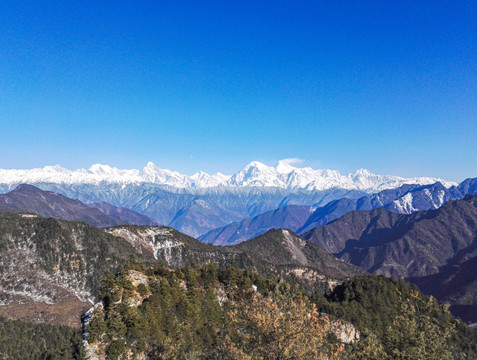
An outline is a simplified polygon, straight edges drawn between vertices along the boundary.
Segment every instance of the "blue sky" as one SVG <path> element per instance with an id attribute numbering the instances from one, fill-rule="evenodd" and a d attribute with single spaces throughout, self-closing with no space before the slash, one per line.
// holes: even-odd
<path id="1" fill-rule="evenodd" d="M 437 176 L 452 180 L 477 176 L 477 4 L 473 1 L 73 1 L 7 1 L 0 2 L 0 143 L 0 168 L 28 168 L 56 164 L 69 168 L 89 167 L 92 163 L 103 163 L 122 168 L 141 168 L 150 160 L 162 167 L 190 174 L 198 171 L 234 173 L 253 159 L 272 165 L 279 159 L 294 157 L 304 159 L 303 165 L 340 170 L 345 173 L 364 167 L 375 173 L 409 176 Z"/>

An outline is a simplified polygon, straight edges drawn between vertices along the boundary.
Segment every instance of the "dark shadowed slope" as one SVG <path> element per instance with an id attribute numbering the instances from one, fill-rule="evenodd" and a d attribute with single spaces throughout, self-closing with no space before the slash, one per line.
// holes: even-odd
<path id="1" fill-rule="evenodd" d="M 473 246 L 461 254 L 465 256 L 456 256 L 446 265 L 441 268 L 439 273 L 423 277 L 413 277 L 405 280 L 414 283 L 425 293 L 435 296 L 439 301 L 451 304 L 451 311 L 465 321 L 475 323 L 477 322 L 477 269 L 476 242 Z"/>
<path id="2" fill-rule="evenodd" d="M 436 210 L 417 212 L 410 215 L 401 215 L 392 213 L 382 208 L 369 211 L 354 211 L 327 225 L 318 227 L 304 234 L 305 238 L 318 244 L 328 251 L 335 254 L 342 259 L 360 267 L 366 271 L 403 278 L 414 276 L 424 276 L 437 273 L 442 266 L 458 255 L 463 260 L 470 257 L 473 252 L 477 235 L 477 197 L 469 195 L 465 199 L 448 202 L 441 208 Z"/>
<path id="3" fill-rule="evenodd" d="M 81 221 L 91 225 L 103 227 L 124 224 L 133 224 L 137 221 L 141 224 L 146 223 L 150 223 L 151 219 L 128 210 L 122 210 L 111 205 L 102 207 L 108 209 L 110 215 L 105 213 L 98 208 L 89 206 L 78 200 L 74 200 L 59 194 L 48 191 L 44 191 L 31 185 L 22 184 L 9 193 L 0 195 L 0 212 L 9 212 L 13 213 L 24 212 L 30 212 L 45 217 L 51 217 L 66 220 Z"/>
<path id="4" fill-rule="evenodd" d="M 354 211 L 327 225 L 318 227 L 304 234 L 305 238 L 316 242 L 339 257 L 368 271 L 403 278 L 415 284 L 425 293 L 435 296 L 439 301 L 451 304 L 452 312 L 467 322 L 477 323 L 477 196 L 467 195 L 464 199 L 449 202 L 437 210 L 419 212 L 409 215 L 398 215 L 383 209 L 377 209 L 370 211 Z"/>

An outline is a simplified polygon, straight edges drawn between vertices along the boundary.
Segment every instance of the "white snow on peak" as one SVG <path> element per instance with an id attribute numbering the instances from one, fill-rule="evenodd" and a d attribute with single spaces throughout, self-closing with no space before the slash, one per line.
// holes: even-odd
<path id="1" fill-rule="evenodd" d="M 226 175 L 219 172 L 215 173 L 217 174 L 211 175 L 214 177 L 218 179 L 219 179 L 221 182 L 226 183 L 224 182 L 231 178 L 231 175 Z"/>
<path id="2" fill-rule="evenodd" d="M 187 176 L 174 171 L 159 168 L 151 162 L 148 162 L 146 167 L 142 170 L 142 174 L 143 182 L 147 182 L 154 183 L 163 184 L 175 187 L 183 187 L 182 185 L 186 183 L 187 179 Z"/>
<path id="3" fill-rule="evenodd" d="M 232 176 L 219 173 L 212 175 L 200 171 L 190 177 L 178 172 L 159 168 L 153 162 L 148 162 L 142 170 L 134 169 L 121 169 L 101 164 L 94 164 L 88 169 L 69 170 L 58 165 L 26 170 L 10 170 L 0 169 L 0 184 L 12 185 L 23 183 L 92 184 L 97 185 L 102 182 L 126 184 L 131 183 L 151 183 L 180 188 L 207 188 L 219 186 L 234 187 L 275 187 L 293 190 L 302 189 L 312 191 L 318 191 L 336 188 L 369 192 L 376 192 L 386 189 L 399 187 L 404 184 L 418 184 L 423 185 L 430 184 L 440 181 L 444 186 L 449 187 L 457 184 L 436 178 L 405 178 L 394 176 L 374 174 L 364 169 L 360 169 L 353 173 L 342 175 L 338 170 L 318 169 L 313 169 L 309 167 L 296 167 L 292 165 L 302 161 L 299 159 L 285 159 L 279 161 L 276 166 L 269 166 L 254 160 Z"/>
<path id="4" fill-rule="evenodd" d="M 283 160 L 278 161 L 276 168 L 276 171 L 283 174 L 289 173 L 295 169 L 296 168 L 291 165 L 299 161 L 293 161 L 296 159 L 285 159 Z"/>
<path id="5" fill-rule="evenodd" d="M 210 175 L 202 171 L 199 171 L 190 177 L 191 182 L 190 186 L 199 188 L 212 187 L 222 185 L 231 177 L 224 175 L 219 172 L 213 175 Z"/>

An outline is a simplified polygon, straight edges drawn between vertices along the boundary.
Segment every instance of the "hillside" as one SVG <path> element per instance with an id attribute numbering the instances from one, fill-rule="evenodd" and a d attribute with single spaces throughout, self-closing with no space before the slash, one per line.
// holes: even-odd
<path id="1" fill-rule="evenodd" d="M 355 325 L 365 339 L 362 344 L 361 360 L 370 359 L 374 360 L 415 358 L 425 360 L 431 359 L 440 360 L 448 358 L 461 359 L 474 359 L 477 355 L 477 334 L 468 327 L 460 320 L 456 321 L 445 305 L 439 305 L 434 298 L 425 296 L 414 286 L 402 280 L 374 275 L 353 277 L 339 285 L 331 292 L 324 295 L 316 294 L 314 299 L 320 310 L 332 316 L 336 316 Z"/>
<path id="2" fill-rule="evenodd" d="M 45 191 L 33 186 L 25 184 L 21 184 L 9 193 L 0 195 L 0 212 L 16 213 L 23 212 L 29 212 L 45 217 L 51 217 L 64 220 L 81 221 L 91 225 L 103 227 L 124 224 L 155 225 L 155 222 L 151 219 L 127 209 L 119 208 L 106 203 L 99 203 L 89 206 L 78 200 L 74 200 L 62 195 L 49 191 Z"/>
<path id="3" fill-rule="evenodd" d="M 384 360 L 412 358 L 419 354 L 418 359 L 435 360 L 453 360 L 473 358 L 476 352 L 475 334 L 433 299 L 427 297 L 404 282 L 380 277 L 363 276 L 348 280 L 325 297 L 318 294 L 311 298 L 296 287 L 277 277 L 262 277 L 250 270 L 244 272 L 232 266 L 221 269 L 211 264 L 184 268 L 174 271 L 162 266 L 147 267 L 139 263 L 129 263 L 115 276 L 110 276 L 103 288 L 103 300 L 90 309 L 85 318 L 86 341 L 85 352 L 94 359 L 108 359 L 126 355 L 131 359 L 174 359 L 183 357 L 238 360 L 249 359 Z"/>
<path id="4" fill-rule="evenodd" d="M 174 269 L 190 266 L 197 263 L 203 265 L 209 262 L 215 262 L 221 269 L 230 263 L 242 269 L 252 268 L 264 275 L 272 273 L 279 274 L 312 290 L 317 288 L 324 289 L 334 285 L 339 281 L 360 273 L 359 269 L 335 258 L 313 243 L 307 242 L 289 230 L 272 230 L 254 239 L 232 246 L 217 246 L 203 243 L 168 227 L 157 228 L 133 226 L 121 226 L 105 230 L 116 236 L 121 237 L 129 242 L 140 253 L 148 252 L 153 255 L 155 259 Z"/>
<path id="5" fill-rule="evenodd" d="M 341 279 L 360 273 L 359 269 L 344 263 L 325 253 L 313 244 L 305 246 L 305 241 L 294 234 L 284 231 L 271 232 L 266 236 L 239 247 L 221 247 L 205 244 L 171 228 L 142 226 L 121 226 L 103 229 L 81 223 L 41 217 L 29 214 L 0 214 L 0 315 L 15 319 L 20 318 L 77 326 L 81 312 L 97 299 L 103 274 L 109 271 L 114 272 L 132 255 L 148 263 L 162 262 L 175 269 L 214 261 L 221 269 L 233 263 L 242 268 L 254 268 L 261 274 L 280 274 L 313 290 L 331 286 Z M 257 246 L 266 249 L 259 252 Z"/>
<path id="6" fill-rule="evenodd" d="M 14 319 L 25 318 L 37 321 L 44 321 L 78 327 L 81 313 L 98 297 L 102 275 L 108 271 L 114 271 L 124 264 L 130 255 L 136 254 L 145 261 L 152 261 L 153 257 L 148 254 L 138 255 L 134 248 L 121 238 L 116 238 L 101 229 L 81 223 L 40 217 L 28 214 L 0 214 L 0 315 Z"/>
<path id="7" fill-rule="evenodd" d="M 88 355 L 99 360 L 128 353 L 132 359 L 228 358 L 241 359 L 261 358 L 265 359 L 272 358 L 277 350 L 284 355 L 291 354 L 308 359 L 325 359 L 320 355 L 339 353 L 339 344 L 334 340 L 324 339 L 324 334 L 341 333 L 343 326 L 332 327 L 329 318 L 318 314 L 306 297 L 299 289 L 275 278 L 262 278 L 252 271 L 243 272 L 231 266 L 221 270 L 216 266 L 209 264 L 203 267 L 190 267 L 174 271 L 158 266 L 147 268 L 140 264 L 128 264 L 117 277 L 109 277 L 103 293 L 103 302 L 95 305 L 87 315 L 86 321 L 87 341 L 85 348 Z M 239 313 L 250 309 L 266 316 L 265 323 L 254 328 L 254 320 Z M 275 323 L 281 330 L 270 333 L 259 330 L 263 326 L 272 328 Z M 282 316 L 274 309 L 285 311 L 291 316 Z M 248 341 L 244 329 L 255 339 Z M 243 327 L 238 321 L 248 321 L 249 326 Z M 313 323 L 308 323 L 308 314 L 312 315 Z"/>
<path id="8" fill-rule="evenodd" d="M 468 195 L 464 200 L 458 200 L 449 202 L 439 209 L 419 212 L 409 215 L 394 214 L 382 208 L 369 211 L 354 211 L 327 225 L 318 227 L 304 234 L 305 238 L 318 244 L 328 251 L 342 259 L 358 266 L 367 271 L 392 276 L 403 278 L 414 276 L 424 276 L 438 273 L 439 269 L 457 256 L 462 260 L 468 259 L 472 254 L 477 232 L 477 196 Z"/>

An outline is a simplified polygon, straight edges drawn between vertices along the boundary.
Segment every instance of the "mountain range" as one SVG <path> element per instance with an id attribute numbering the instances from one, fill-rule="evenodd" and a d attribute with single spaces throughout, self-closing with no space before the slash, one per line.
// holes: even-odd
<path id="1" fill-rule="evenodd" d="M 284 276 L 299 275 L 306 286 L 325 276 L 330 279 L 354 272 L 339 265 L 340 272 L 328 273 L 326 267 L 335 263 L 319 247 L 345 261 L 336 264 L 350 263 L 368 272 L 409 279 L 420 286 L 424 291 L 452 304 L 454 309 L 477 310 L 477 286 L 471 276 L 474 262 L 475 215 L 474 210 L 477 179 L 468 179 L 457 185 L 428 178 L 411 179 L 377 176 L 363 170 L 344 177 L 333 171 L 294 168 L 285 161 L 272 168 L 254 161 L 241 171 L 214 185 L 201 187 L 199 182 L 193 184 L 176 173 L 166 177 L 164 172 L 150 164 L 142 171 L 120 170 L 103 166 L 94 166 L 89 170 L 73 171 L 57 168 L 23 171 L 1 170 L 9 176 L 0 177 L 1 188 L 10 192 L 0 195 L 0 212 L 18 213 L 23 222 L 46 217 L 75 221 L 106 228 L 105 233 L 122 239 L 132 247 L 125 253 L 136 254 L 145 261 L 161 261 L 173 268 L 191 265 L 195 259 L 212 260 L 222 265 L 233 262 L 244 268 L 250 266 L 263 270 L 271 267 Z M 26 182 L 36 180 L 55 181 L 16 186 L 12 181 L 19 173 Z M 35 285 L 55 280 L 57 290 L 59 278 L 44 274 L 34 280 Z M 82 302 L 96 293 L 93 288 L 81 288 Z M 158 221 L 152 219 L 164 219 L 168 227 L 139 227 L 130 225 L 157 225 Z M 235 245 L 231 247 L 217 247 L 199 242 L 188 234 L 198 237 L 201 241 L 218 245 Z M 182 185 L 171 186 L 173 176 L 183 179 Z M 193 178 L 206 180 L 209 175 L 202 173 Z M 331 181 L 325 186 L 316 186 L 319 181 Z M 303 242 L 294 232 L 301 234 L 309 242 Z M 39 290 L 40 297 L 54 301 Z M 10 284 L 11 273 L 3 280 Z M 280 239 L 278 249 L 272 239 Z M 20 296 L 23 290 L 17 290 L 13 296 Z M 385 189 L 374 193 L 367 192 L 380 188 Z M 397 182 L 399 187 L 387 188 Z M 326 258 L 319 267 L 315 264 Z M 42 233 L 37 227 L 33 233 Z"/>
<path id="2" fill-rule="evenodd" d="M 233 244 L 253 238 L 272 228 L 289 228 L 301 234 L 318 226 L 324 225 L 354 210 L 369 210 L 382 207 L 399 214 L 408 214 L 418 211 L 436 209 L 451 200 L 462 199 L 467 194 L 477 194 L 477 179 L 467 179 L 457 186 L 447 188 L 439 182 L 429 185 L 411 185 L 407 184 L 395 189 L 387 189 L 375 194 L 366 195 L 356 199 L 346 197 L 328 202 L 326 205 L 315 208 L 304 206 L 286 206 L 215 229 L 199 237 L 200 241 L 221 245 Z"/>
<path id="3" fill-rule="evenodd" d="M 224 175 L 220 173 L 210 175 L 201 171 L 191 176 L 184 175 L 174 171 L 159 168 L 150 161 L 142 170 L 132 169 L 122 170 L 107 165 L 97 164 L 93 165 L 88 169 L 68 170 L 57 165 L 28 170 L 10 170 L 0 169 L 0 183 L 10 185 L 25 183 L 89 184 L 98 185 L 103 182 L 124 184 L 133 183 L 150 183 L 178 188 L 207 188 L 220 186 L 231 187 L 275 187 L 289 189 L 302 189 L 314 191 L 319 191 L 337 188 L 362 191 L 370 193 L 389 188 L 394 188 L 406 183 L 423 184 L 429 184 L 444 180 L 427 177 L 405 178 L 394 176 L 373 174 L 367 170 L 361 169 L 347 175 L 340 174 L 337 170 L 313 169 L 308 167 L 300 168 L 292 166 L 293 159 L 286 159 L 278 162 L 275 167 L 266 165 L 257 161 L 252 162 L 233 175 Z M 452 186 L 453 182 L 445 182 L 447 186 Z"/>
<path id="4" fill-rule="evenodd" d="M 355 199 L 339 199 L 319 208 L 307 206 L 288 205 L 224 227 L 207 235 L 225 239 L 222 244 L 235 246 L 219 247 L 204 243 L 168 227 L 121 226 L 110 227 L 118 224 L 149 222 L 153 221 L 128 209 L 122 209 L 103 202 L 87 205 L 67 197 L 24 184 L 9 193 L 0 196 L 0 212 L 16 213 L 20 215 L 4 215 L 2 273 L 3 295 L 16 310 L 15 300 L 32 305 L 31 301 L 55 302 L 57 298 L 66 301 L 65 308 L 87 305 L 86 300 L 96 296 L 98 286 L 91 283 L 83 269 L 88 268 L 89 256 L 98 257 L 92 254 L 80 255 L 86 241 L 97 241 L 101 247 L 97 249 L 106 258 L 114 259 L 117 253 L 123 255 L 112 263 L 118 266 L 124 262 L 127 254 L 135 254 L 144 261 L 151 262 L 161 261 L 172 268 L 181 268 L 199 262 L 213 261 L 222 266 L 232 263 L 244 268 L 252 267 L 265 274 L 272 269 L 276 273 L 293 278 L 304 286 L 312 289 L 323 285 L 322 278 L 331 281 L 358 273 L 357 268 L 345 268 L 350 263 L 368 272 L 403 278 L 415 283 L 425 292 L 451 304 L 453 310 L 463 312 L 460 317 L 473 322 L 477 313 L 477 282 L 472 274 L 477 257 L 477 196 L 468 194 L 461 200 L 449 200 L 467 192 L 476 193 L 476 179 L 469 179 L 448 189 L 439 183 L 424 186 L 408 185 Z M 39 216 L 78 221 L 107 228 L 102 230 L 75 223 L 62 223 L 54 219 L 49 222 Z M 402 199 L 408 199 L 408 210 L 412 208 L 412 214 L 397 214 L 395 204 L 402 203 Z M 316 226 L 303 233 L 304 240 L 292 231 L 321 222 L 327 225 Z M 40 273 L 31 273 L 31 263 L 41 264 L 46 262 L 54 267 L 40 268 Z M 198 215 L 208 205 L 196 199 Z M 33 275 L 30 282 L 18 278 L 29 272 Z M 23 261 L 6 260 L 13 254 Z M 109 238 L 109 235 L 127 241 L 122 243 Z M 215 216 L 225 216 L 220 209 L 216 209 Z M 72 295 L 81 301 L 68 302 Z M 52 244 L 44 242 L 52 237 L 56 239 Z M 333 254 L 345 262 L 335 260 L 329 253 Z M 33 223 L 34 227 L 25 228 L 25 223 Z M 287 228 L 291 230 L 270 230 L 270 228 Z M 66 316 L 46 313 L 42 316 Z M 433 210 L 415 211 L 420 207 Z M 109 245 L 105 248 L 100 244 L 106 241 Z M 12 285 L 27 283 L 27 287 Z M 249 236 L 255 239 L 243 242 Z"/>
<path id="5" fill-rule="evenodd" d="M 233 264 L 242 269 L 253 269 L 262 275 L 278 274 L 312 292 L 317 290 L 324 293 L 350 277 L 367 272 L 402 278 L 417 285 L 423 292 L 435 296 L 441 302 L 449 303 L 453 312 L 469 323 L 475 323 L 477 316 L 477 281 L 475 275 L 477 260 L 477 194 L 477 179 L 468 179 L 458 185 L 447 188 L 439 182 L 427 185 L 407 184 L 355 199 L 343 198 L 328 202 L 325 206 L 287 205 L 218 229 L 197 240 L 170 227 L 159 226 L 151 219 L 127 209 L 102 202 L 88 204 L 25 184 L 0 197 L 0 237 L 0 316 L 50 322 L 77 327 L 80 315 L 94 302 L 98 301 L 103 274 L 116 271 L 132 256 L 147 264 L 163 264 L 173 269 L 215 262 L 221 269 Z M 241 214 L 227 209 L 220 204 L 194 199 L 182 216 L 197 217 L 213 223 L 216 217 L 228 222 Z M 207 245 L 207 236 L 226 240 Z M 252 193 L 260 200 L 264 193 Z M 145 221 L 146 226 L 117 224 L 138 224 Z M 294 231 L 302 231 L 301 237 Z"/>
<path id="6" fill-rule="evenodd" d="M 434 178 L 404 178 L 393 176 L 376 175 L 362 169 L 347 175 L 342 175 L 337 171 L 294 167 L 288 160 L 282 160 L 274 167 L 255 162 L 248 164 L 245 168 L 231 176 L 221 174 L 211 175 L 201 172 L 189 177 L 170 170 L 163 170 L 150 163 L 142 170 L 122 170 L 105 165 L 93 165 L 89 169 L 69 170 L 57 166 L 26 170 L 0 170 L 0 192 L 7 193 L 23 182 L 81 201 L 86 204 L 105 202 L 115 206 L 129 209 L 153 219 L 158 223 L 171 226 L 192 236 L 198 237 L 214 229 L 288 205 L 303 205 L 317 207 L 325 205 L 329 202 L 343 198 L 359 198 L 371 193 L 408 184 L 426 185 L 440 181 L 448 188 L 456 183 Z"/>

